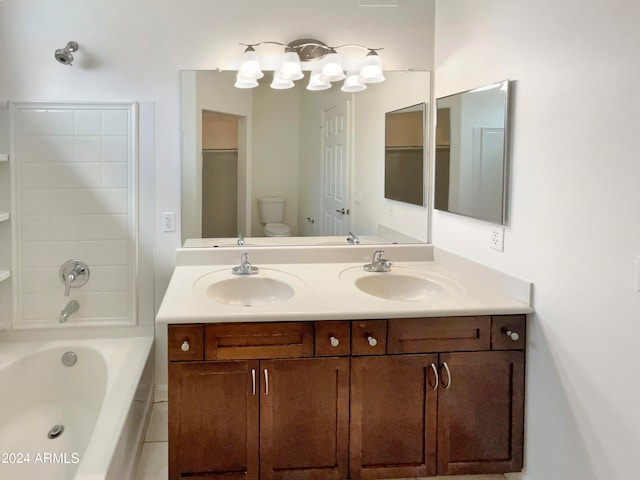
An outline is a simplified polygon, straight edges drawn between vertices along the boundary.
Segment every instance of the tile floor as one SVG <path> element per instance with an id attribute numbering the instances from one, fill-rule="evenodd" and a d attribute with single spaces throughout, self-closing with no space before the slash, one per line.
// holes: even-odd
<path id="1" fill-rule="evenodd" d="M 141 455 L 136 474 L 135 480 L 168 480 L 168 405 L 167 401 L 159 403 L 154 403 Z"/>
<path id="2" fill-rule="evenodd" d="M 147 432 L 135 478 L 135 480 L 168 480 L 168 402 L 161 402 L 159 403 L 154 403 Z M 436 477 L 440 480 L 506 480 L 503 475 L 480 475 L 476 476 Z"/>

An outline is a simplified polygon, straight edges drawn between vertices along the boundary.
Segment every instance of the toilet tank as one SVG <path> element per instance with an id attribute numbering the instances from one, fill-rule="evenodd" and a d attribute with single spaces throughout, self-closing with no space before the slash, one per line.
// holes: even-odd
<path id="1" fill-rule="evenodd" d="M 282 196 L 263 196 L 258 198 L 258 211 L 260 222 L 264 224 L 271 223 L 282 223 L 284 219 L 284 214 L 286 198 Z"/>

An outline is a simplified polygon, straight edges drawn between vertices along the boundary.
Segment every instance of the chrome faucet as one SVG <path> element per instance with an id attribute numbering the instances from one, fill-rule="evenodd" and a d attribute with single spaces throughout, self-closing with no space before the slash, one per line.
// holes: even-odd
<path id="1" fill-rule="evenodd" d="M 238 275 L 250 275 L 259 273 L 259 268 L 251 265 L 249 258 L 249 253 L 244 252 L 241 257 L 241 261 L 240 265 L 232 268 L 232 273 Z"/>
<path id="2" fill-rule="evenodd" d="M 60 313 L 59 318 L 59 322 L 61 323 L 65 323 L 72 314 L 76 312 L 79 308 L 79 303 L 75 300 L 71 300 Z"/>
<path id="3" fill-rule="evenodd" d="M 349 237 L 346 239 L 348 243 L 358 245 L 356 244 L 360 244 L 360 239 L 355 235 L 351 232 L 349 232 Z"/>
<path id="4" fill-rule="evenodd" d="M 244 238 L 242 233 L 241 232 L 238 236 L 237 243 L 238 246 L 244 246 L 245 244 Z"/>
<path id="5" fill-rule="evenodd" d="M 384 250 L 376 250 L 373 256 L 372 263 L 363 265 L 363 269 L 368 272 L 387 272 L 391 270 L 392 261 L 382 258 L 382 254 L 384 253 Z"/>

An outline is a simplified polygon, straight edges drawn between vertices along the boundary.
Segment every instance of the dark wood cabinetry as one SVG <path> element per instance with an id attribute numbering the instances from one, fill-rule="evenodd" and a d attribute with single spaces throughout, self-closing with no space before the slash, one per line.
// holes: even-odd
<path id="1" fill-rule="evenodd" d="M 510 472 L 522 470 L 524 409 L 524 315 L 438 318 L 169 326 L 169 480 L 186 478 L 221 480 L 231 477 L 249 480 L 323 480 L 400 478 Z"/>

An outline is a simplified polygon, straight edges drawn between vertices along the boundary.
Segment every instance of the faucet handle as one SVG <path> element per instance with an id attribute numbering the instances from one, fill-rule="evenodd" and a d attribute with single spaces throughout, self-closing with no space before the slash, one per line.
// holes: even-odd
<path id="1" fill-rule="evenodd" d="M 386 251 L 384 250 L 376 250 L 373 257 L 373 261 L 376 262 L 382 261 L 382 254 Z"/>
<path id="2" fill-rule="evenodd" d="M 79 288 L 88 282 L 90 273 L 88 265 L 84 261 L 77 259 L 68 260 L 60 267 L 59 274 L 61 282 L 65 285 L 65 296 L 69 296 L 71 288 Z"/>

